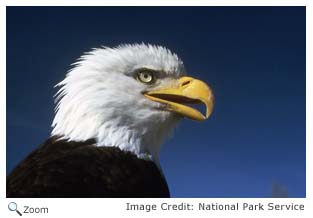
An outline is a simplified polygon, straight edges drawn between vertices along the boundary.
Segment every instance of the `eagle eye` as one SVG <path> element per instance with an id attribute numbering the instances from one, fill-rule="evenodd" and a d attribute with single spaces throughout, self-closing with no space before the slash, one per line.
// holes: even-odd
<path id="1" fill-rule="evenodd" d="M 154 83 L 155 81 L 155 75 L 153 71 L 145 69 L 138 71 L 136 75 L 136 79 L 141 82 L 145 84 L 149 84 L 150 85 Z"/>

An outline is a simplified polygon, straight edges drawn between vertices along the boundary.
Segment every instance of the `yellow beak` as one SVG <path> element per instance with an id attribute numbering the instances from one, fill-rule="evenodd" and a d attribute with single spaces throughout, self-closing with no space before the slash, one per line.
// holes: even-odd
<path id="1" fill-rule="evenodd" d="M 196 120 L 201 121 L 207 119 L 213 111 L 214 102 L 214 98 L 213 94 L 211 90 L 207 84 L 199 80 L 195 79 L 191 77 L 182 77 L 177 80 L 174 89 L 173 87 L 156 90 L 151 91 L 144 93 L 144 96 L 153 101 L 165 104 L 165 109 L 175 112 L 183 116 Z M 206 113 L 204 116 L 202 113 L 195 109 L 184 104 L 197 104 L 202 102 L 206 107 Z"/>

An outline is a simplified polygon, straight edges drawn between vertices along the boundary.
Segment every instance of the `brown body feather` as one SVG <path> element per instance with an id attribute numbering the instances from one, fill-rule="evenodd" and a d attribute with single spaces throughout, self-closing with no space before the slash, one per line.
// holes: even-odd
<path id="1" fill-rule="evenodd" d="M 52 137 L 40 146 L 21 162 L 12 172 L 7 178 L 7 197 L 169 197 L 169 191 L 166 181 L 155 164 L 151 161 L 140 159 L 131 153 L 123 151 L 118 148 L 112 147 L 96 147 L 94 139 L 83 142 L 69 142 Z"/>

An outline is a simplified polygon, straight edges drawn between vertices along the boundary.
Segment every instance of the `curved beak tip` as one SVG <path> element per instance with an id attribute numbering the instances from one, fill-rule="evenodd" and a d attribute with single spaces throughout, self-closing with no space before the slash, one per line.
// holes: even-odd
<path id="1" fill-rule="evenodd" d="M 214 96 L 212 91 L 210 87 L 204 82 L 200 80 L 195 79 L 191 77 L 183 77 L 177 80 L 180 85 L 176 88 L 169 88 L 158 90 L 151 91 L 145 94 L 146 97 L 153 101 L 159 102 L 168 105 L 167 110 L 175 112 L 185 117 L 196 120 L 201 121 L 205 120 L 209 118 L 213 111 L 214 103 Z M 200 103 L 201 101 L 206 107 L 206 111 L 205 115 L 193 108 L 185 104 L 188 103 Z"/>

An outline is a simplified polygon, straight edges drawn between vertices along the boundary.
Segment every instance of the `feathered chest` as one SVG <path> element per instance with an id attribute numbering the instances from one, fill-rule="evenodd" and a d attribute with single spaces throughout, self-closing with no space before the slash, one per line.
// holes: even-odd
<path id="1" fill-rule="evenodd" d="M 155 164 L 151 161 L 140 159 L 130 152 L 126 152 L 114 147 L 98 147 L 94 146 L 95 140 L 90 140 L 83 142 L 69 142 L 52 137 L 44 143 L 27 157 L 24 161 L 20 163 L 8 177 L 7 182 L 7 197 L 169 197 L 169 192 L 167 184 L 164 178 Z"/>

